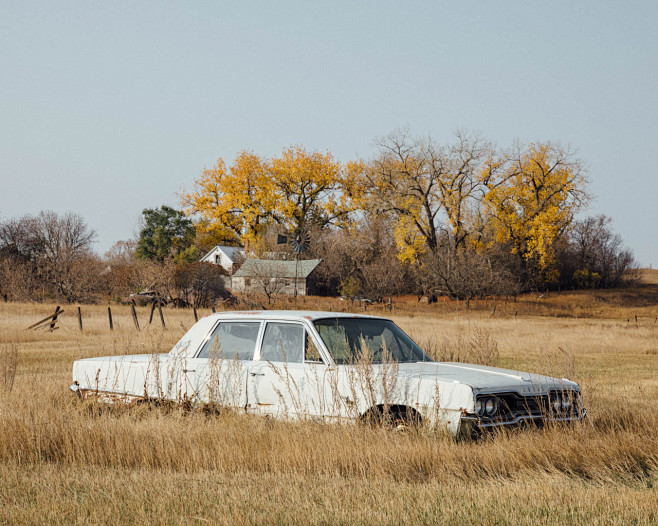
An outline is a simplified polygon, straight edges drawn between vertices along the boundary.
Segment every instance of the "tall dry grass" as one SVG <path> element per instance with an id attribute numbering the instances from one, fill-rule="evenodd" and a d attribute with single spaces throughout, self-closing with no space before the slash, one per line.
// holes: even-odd
<path id="1" fill-rule="evenodd" d="M 0 396 L 0 523 L 203 524 L 207 523 L 282 522 L 414 523 L 439 521 L 493 523 L 653 523 L 658 509 L 655 486 L 658 479 L 658 420 L 655 405 L 658 393 L 658 327 L 611 319 L 579 319 L 524 316 L 492 317 L 486 310 L 421 316 L 415 311 L 392 314 L 403 329 L 428 344 L 435 357 L 492 363 L 510 368 L 569 377 L 581 383 L 590 417 L 581 425 L 502 434 L 473 442 L 457 442 L 430 430 L 399 432 L 360 425 L 324 425 L 311 422 L 287 422 L 230 413 L 213 416 L 171 408 L 105 406 L 91 401 L 80 402 L 68 393 L 72 360 L 96 355 L 166 351 L 194 321 L 190 311 L 166 310 L 167 330 L 155 324 L 136 332 L 128 308 L 114 307 L 115 331 L 108 330 L 106 307 L 83 307 L 84 332 L 79 332 L 72 310 L 64 314 L 57 332 L 28 331 L 24 328 L 53 310 L 53 305 L 0 304 L 0 349 L 6 357 L 15 351 L 17 362 L 13 387 Z M 147 316 L 147 309 L 139 309 L 140 322 Z"/>
<path id="2" fill-rule="evenodd" d="M 655 437 L 657 419 L 655 415 L 642 415 L 630 409 L 616 409 L 596 414 L 583 424 L 569 427 L 556 426 L 534 431 L 503 433 L 481 441 L 456 443 L 442 434 L 425 431 L 393 434 L 390 430 L 360 425 L 328 425 L 309 422 L 291 423 L 250 416 L 228 414 L 208 417 L 200 413 L 144 407 L 108 407 L 97 404 L 64 399 L 56 393 L 42 393 L 40 399 L 35 391 L 35 399 L 14 400 L 0 418 L 0 461 L 33 464 L 46 462 L 72 466 L 87 465 L 135 469 L 159 469 L 189 473 L 211 470 L 222 475 L 252 474 L 321 475 L 383 478 L 408 481 L 435 480 L 444 482 L 507 478 L 518 480 L 536 473 L 559 473 L 589 481 L 652 481 L 658 468 L 658 443 Z"/>

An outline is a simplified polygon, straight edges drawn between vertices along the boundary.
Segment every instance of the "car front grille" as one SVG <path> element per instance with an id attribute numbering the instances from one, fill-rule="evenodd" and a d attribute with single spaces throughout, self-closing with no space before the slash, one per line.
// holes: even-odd
<path id="1" fill-rule="evenodd" d="M 580 415 L 582 411 L 582 400 L 579 392 L 571 390 L 551 390 L 548 394 L 542 395 L 525 396 L 517 393 L 501 393 L 493 395 L 478 395 L 480 399 L 496 398 L 498 402 L 498 410 L 496 414 L 490 417 L 484 415 L 480 417 L 484 420 L 502 421 L 515 420 L 519 417 L 531 417 L 541 419 L 551 419 L 568 418 Z M 566 402 L 564 406 L 560 405 L 562 401 Z"/>

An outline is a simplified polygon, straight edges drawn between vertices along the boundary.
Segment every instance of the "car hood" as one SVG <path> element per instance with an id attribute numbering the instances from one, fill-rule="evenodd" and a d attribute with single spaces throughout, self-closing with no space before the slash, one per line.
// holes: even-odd
<path id="1" fill-rule="evenodd" d="M 579 390 L 578 384 L 563 378 L 561 379 L 519 371 L 472 364 L 452 362 L 419 362 L 415 363 L 403 363 L 398 365 L 398 376 L 408 378 L 417 378 L 422 380 L 458 383 L 468 385 L 476 392 L 503 392 L 510 391 L 522 394 L 536 394 L 545 393 L 550 389 L 574 389 Z"/>

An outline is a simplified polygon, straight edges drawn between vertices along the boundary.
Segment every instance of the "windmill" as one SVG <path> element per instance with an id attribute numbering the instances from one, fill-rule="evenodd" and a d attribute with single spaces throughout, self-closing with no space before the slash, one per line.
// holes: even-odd
<path id="1" fill-rule="evenodd" d="M 296 263 L 295 268 L 295 287 L 294 292 L 295 298 L 298 294 L 298 281 L 300 257 L 309 247 L 311 239 L 309 232 L 302 227 L 301 227 L 293 231 L 288 237 L 280 234 L 277 237 L 277 244 L 289 244 L 295 253 L 295 259 Z"/>

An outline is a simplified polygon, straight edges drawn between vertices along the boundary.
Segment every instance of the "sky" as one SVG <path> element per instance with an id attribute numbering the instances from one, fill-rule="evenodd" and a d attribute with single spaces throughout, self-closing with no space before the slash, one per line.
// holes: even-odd
<path id="1" fill-rule="evenodd" d="M 587 214 L 607 214 L 641 265 L 658 267 L 658 177 L 653 173 L 658 137 L 658 3 L 653 1 L 386 1 L 214 1 L 208 2 L 0 1 L 0 217 L 7 218 L 48 210 L 79 213 L 98 234 L 95 250 L 102 255 L 114 242 L 134 237 L 142 209 L 166 205 L 179 207 L 179 193 L 221 156 L 229 164 L 245 148 L 269 157 L 294 144 L 329 152 L 343 162 L 375 155 L 374 139 L 406 126 L 413 135 L 430 136 L 440 143 L 450 142 L 457 128 L 481 134 L 503 149 L 518 141 L 553 141 L 573 147 L 589 168 L 591 201 Z"/>

